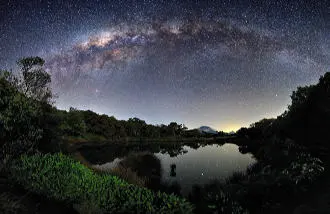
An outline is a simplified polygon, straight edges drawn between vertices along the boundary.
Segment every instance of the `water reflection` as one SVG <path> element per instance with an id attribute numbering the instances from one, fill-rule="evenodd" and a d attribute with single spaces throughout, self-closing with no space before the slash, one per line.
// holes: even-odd
<path id="1" fill-rule="evenodd" d="M 176 175 L 176 170 L 175 172 L 176 168 L 176 164 L 171 164 L 171 170 L 170 175 L 171 177 L 175 177 Z"/>
<path id="2" fill-rule="evenodd" d="M 187 195 L 191 192 L 193 185 L 204 185 L 215 179 L 219 180 L 223 180 L 230 176 L 233 172 L 246 170 L 247 166 L 255 162 L 251 154 L 243 154 L 239 152 L 237 145 L 231 144 L 217 145 L 213 144 L 202 147 L 188 146 L 167 148 L 168 150 L 158 147 L 153 150 L 143 151 L 141 147 L 128 153 L 124 156 L 117 158 L 112 158 L 112 161 L 102 164 L 95 164 L 95 167 L 104 170 L 110 170 L 116 167 L 120 167 L 128 169 L 136 173 L 139 178 L 143 178 L 147 187 L 152 189 L 161 190 L 167 192 L 175 192 Z M 126 153 L 118 152 L 119 156 Z"/>
<path id="3" fill-rule="evenodd" d="M 148 188 L 153 189 L 158 189 L 159 186 L 161 182 L 162 174 L 162 167 L 160 159 L 153 154 L 149 152 L 142 152 L 138 153 L 132 154 L 129 155 L 118 163 L 118 165 L 125 168 L 129 168 L 133 171 L 137 173 L 138 176 L 145 179 L 146 185 Z"/>
<path id="4" fill-rule="evenodd" d="M 156 154 L 156 153 L 167 154 L 171 157 L 176 157 L 176 156 L 184 154 L 188 152 L 183 145 L 177 144 L 168 144 L 162 145 L 154 143 L 154 144 L 129 145 L 127 146 L 115 145 L 99 147 L 84 147 L 78 150 L 89 162 L 96 165 L 100 165 L 106 163 L 112 162 L 119 158 L 120 159 L 124 158 L 130 154 L 135 152 L 135 153 L 148 151 L 149 152 Z M 194 147 L 197 145 L 196 149 L 200 145 L 196 143 Z"/>

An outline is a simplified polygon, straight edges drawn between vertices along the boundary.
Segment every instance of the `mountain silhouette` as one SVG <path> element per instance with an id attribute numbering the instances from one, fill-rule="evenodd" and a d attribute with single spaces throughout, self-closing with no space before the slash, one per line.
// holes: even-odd
<path id="1" fill-rule="evenodd" d="M 214 129 L 208 126 L 202 126 L 198 128 L 199 131 L 203 133 L 207 133 L 216 134 L 219 133 Z"/>

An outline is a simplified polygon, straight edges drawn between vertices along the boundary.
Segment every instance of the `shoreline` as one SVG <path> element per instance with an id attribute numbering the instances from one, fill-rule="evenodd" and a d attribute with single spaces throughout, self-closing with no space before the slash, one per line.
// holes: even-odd
<path id="1" fill-rule="evenodd" d="M 230 139 L 231 143 L 239 145 L 242 139 L 241 139 L 236 136 L 228 136 L 224 137 L 219 137 L 197 138 L 127 138 L 115 140 L 95 141 L 90 141 L 86 139 L 81 140 L 79 139 L 75 140 L 71 139 L 62 139 L 61 144 L 65 145 L 69 147 L 70 151 L 78 150 L 82 148 L 96 148 L 106 146 L 128 146 L 126 147 L 141 145 L 170 145 L 168 146 L 175 145 L 181 145 L 201 143 L 201 144 L 216 143 L 227 143 Z"/>

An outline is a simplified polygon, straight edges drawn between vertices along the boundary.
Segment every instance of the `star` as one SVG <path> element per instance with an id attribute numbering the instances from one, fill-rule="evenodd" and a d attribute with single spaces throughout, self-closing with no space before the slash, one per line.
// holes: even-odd
<path id="1" fill-rule="evenodd" d="M 135 5 L 122 1 L 67 1 L 63 3 L 52 1 L 41 1 L 37 4 L 26 1 L 10 0 L 0 8 L 1 20 L 0 50 L 6 54 L 0 57 L 0 69 L 15 69 L 15 62 L 21 57 L 38 55 L 46 60 L 45 68 L 52 76 L 52 89 L 58 96 L 54 105 L 67 109 L 72 106 L 76 108 L 84 108 L 125 119 L 138 116 L 152 124 L 165 124 L 175 121 L 186 124 L 189 129 L 207 125 L 222 130 L 234 127 L 248 126 L 261 115 L 276 117 L 285 111 L 291 93 L 298 85 L 306 85 L 316 82 L 320 76 L 329 71 L 330 63 L 328 59 L 330 55 L 329 0 L 320 0 L 316 5 L 312 2 L 282 0 L 274 4 L 274 0 L 237 2 L 228 0 L 218 1 L 196 1 L 188 3 L 184 1 L 137 1 Z"/>

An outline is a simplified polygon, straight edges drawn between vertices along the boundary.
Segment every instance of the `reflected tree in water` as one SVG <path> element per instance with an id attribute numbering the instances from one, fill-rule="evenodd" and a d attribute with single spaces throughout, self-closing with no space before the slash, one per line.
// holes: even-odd
<path id="1" fill-rule="evenodd" d="M 172 177 L 176 177 L 176 164 L 171 164 L 170 168 L 171 166 L 170 176 Z"/>
<path id="2" fill-rule="evenodd" d="M 143 178 L 146 180 L 146 187 L 153 189 L 157 189 L 159 186 L 161 182 L 162 172 L 161 163 L 159 159 L 154 154 L 147 152 L 140 152 L 142 153 L 137 153 L 128 155 L 128 156 L 118 163 L 118 166 L 128 169 L 128 168 L 135 172 L 136 173 L 138 177 Z"/>

